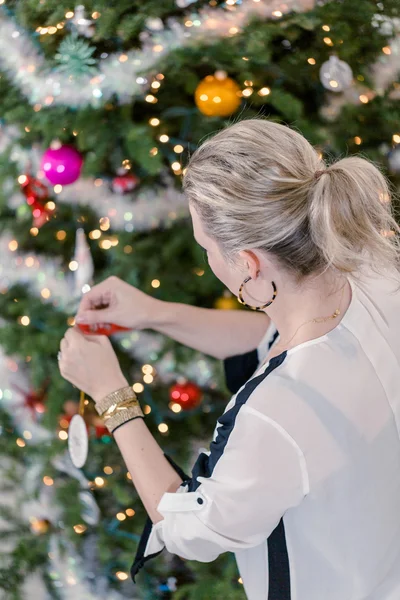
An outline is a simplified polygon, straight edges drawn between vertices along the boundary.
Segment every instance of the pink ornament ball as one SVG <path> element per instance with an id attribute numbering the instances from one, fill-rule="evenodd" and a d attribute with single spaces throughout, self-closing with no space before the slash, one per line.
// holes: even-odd
<path id="1" fill-rule="evenodd" d="M 46 178 L 54 185 L 66 185 L 74 183 L 79 177 L 83 163 L 83 159 L 81 155 L 74 147 L 67 145 L 62 145 L 58 147 L 50 147 L 43 155 L 41 163 L 41 168 L 45 174 Z"/>

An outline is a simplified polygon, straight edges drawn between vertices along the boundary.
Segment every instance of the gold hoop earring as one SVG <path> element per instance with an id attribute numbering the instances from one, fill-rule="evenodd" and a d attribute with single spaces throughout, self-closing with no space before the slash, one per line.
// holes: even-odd
<path id="1" fill-rule="evenodd" d="M 272 298 L 268 302 L 263 305 L 258 307 L 247 304 L 243 299 L 243 291 L 245 287 L 245 284 L 252 279 L 251 275 L 244 280 L 239 289 L 238 296 L 237 298 L 240 303 L 245 306 L 253 310 L 262 310 L 267 307 L 270 306 L 275 299 L 277 295 L 277 289 L 274 281 L 271 281 L 271 282 L 273 289 L 273 294 Z"/>

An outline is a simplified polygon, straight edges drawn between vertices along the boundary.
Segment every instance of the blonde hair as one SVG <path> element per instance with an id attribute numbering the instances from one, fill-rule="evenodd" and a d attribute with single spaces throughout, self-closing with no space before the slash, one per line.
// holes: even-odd
<path id="1" fill-rule="evenodd" d="M 382 275 L 382 268 L 387 267 L 400 273 L 400 246 L 398 235 L 400 229 L 393 215 L 388 182 L 373 162 L 357 156 L 346 157 L 328 166 L 313 147 L 301 134 L 286 126 L 263 119 L 250 119 L 238 122 L 219 132 L 200 146 L 191 157 L 183 182 L 184 192 L 198 213 L 207 234 L 215 240 L 228 263 L 234 264 L 237 253 L 242 250 L 257 249 L 267 252 L 299 282 L 330 267 L 355 276 L 367 266 Z"/>

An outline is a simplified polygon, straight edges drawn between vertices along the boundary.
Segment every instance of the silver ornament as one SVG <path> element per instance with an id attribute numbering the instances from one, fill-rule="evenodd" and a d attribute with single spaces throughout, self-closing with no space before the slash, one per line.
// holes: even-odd
<path id="1" fill-rule="evenodd" d="M 336 56 L 330 56 L 329 60 L 323 63 L 319 73 L 321 82 L 326 89 L 335 92 L 341 92 L 351 85 L 353 78 L 353 74 L 350 66 L 345 62 L 341 60 Z"/>

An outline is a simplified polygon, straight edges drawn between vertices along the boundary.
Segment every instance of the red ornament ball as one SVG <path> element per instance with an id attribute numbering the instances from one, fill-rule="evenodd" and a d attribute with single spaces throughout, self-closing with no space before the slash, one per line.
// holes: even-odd
<path id="1" fill-rule="evenodd" d="M 123 173 L 125 174 L 120 174 L 115 177 L 112 181 L 112 189 L 114 193 L 123 195 L 132 191 L 136 188 L 139 182 L 139 178 L 131 173 Z"/>
<path id="2" fill-rule="evenodd" d="M 195 383 L 191 382 L 185 382 L 183 383 L 177 383 L 173 385 L 170 389 L 170 400 L 175 403 L 179 404 L 182 408 L 182 410 L 190 410 L 197 407 L 201 403 L 202 397 L 202 392 L 200 388 Z"/>

